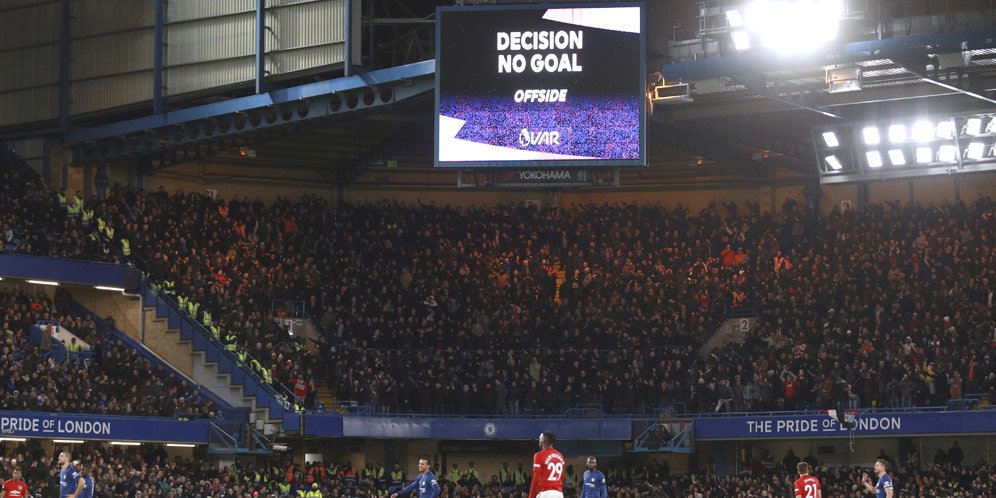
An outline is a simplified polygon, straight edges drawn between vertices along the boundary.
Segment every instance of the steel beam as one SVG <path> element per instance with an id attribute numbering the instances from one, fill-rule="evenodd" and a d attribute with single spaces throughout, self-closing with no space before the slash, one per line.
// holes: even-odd
<path id="1" fill-rule="evenodd" d="M 926 67 L 930 62 L 925 56 L 913 55 L 894 55 L 889 58 L 909 72 L 920 78 L 924 81 L 944 89 L 950 90 L 966 96 L 982 100 L 991 104 L 996 104 L 996 100 L 982 94 L 949 83 L 927 73 Z"/>
<path id="2" fill-rule="evenodd" d="M 153 62 L 154 66 L 153 81 L 153 113 L 158 114 L 164 111 L 163 101 L 164 91 L 164 62 L 165 38 L 164 34 L 165 30 L 165 0 L 154 0 L 154 16 L 155 22 L 154 29 Z"/>
<path id="3" fill-rule="evenodd" d="M 723 76 L 732 76 L 742 74 L 817 67 L 829 64 L 842 64 L 874 59 L 891 58 L 905 54 L 917 54 L 922 55 L 991 48 L 996 48 L 996 39 L 990 27 L 949 33 L 926 34 L 895 38 L 848 43 L 828 48 L 824 53 L 795 56 L 780 56 L 763 49 L 757 49 L 738 54 L 694 61 L 665 64 L 660 71 L 667 81 L 692 81 Z"/>
<path id="4" fill-rule="evenodd" d="M 70 85 L 72 76 L 71 71 L 71 0 L 61 0 L 60 8 L 59 69 L 59 88 L 58 99 L 59 127 L 61 132 L 65 133 L 69 130 L 70 120 Z"/>
<path id="5" fill-rule="evenodd" d="M 256 16 L 255 23 L 256 40 L 255 47 L 255 93 L 259 94 L 263 93 L 265 86 L 265 42 L 266 28 L 265 21 L 266 17 L 265 0 L 256 0 L 255 12 Z"/>
<path id="6" fill-rule="evenodd" d="M 290 104 L 314 97 L 325 96 L 366 88 L 370 85 L 382 85 L 390 83 L 399 83 L 403 85 L 413 80 L 427 77 L 431 80 L 435 70 L 435 60 L 430 60 L 417 63 L 370 72 L 365 74 L 364 78 L 353 76 L 339 78 L 282 89 L 273 90 L 262 94 L 238 98 L 129 120 L 72 131 L 65 135 L 65 141 L 67 145 L 158 129 L 255 109 L 263 110 L 284 104 Z"/>

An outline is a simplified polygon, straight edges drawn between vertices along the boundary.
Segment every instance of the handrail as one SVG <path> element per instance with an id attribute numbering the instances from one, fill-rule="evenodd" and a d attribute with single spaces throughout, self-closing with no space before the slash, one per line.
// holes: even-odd
<path id="1" fill-rule="evenodd" d="M 660 417 L 654 414 L 638 413 L 614 414 L 604 412 L 600 404 L 580 404 L 556 414 L 494 414 L 416 413 L 376 412 L 370 405 L 362 405 L 354 401 L 345 400 L 336 402 L 331 413 L 378 417 L 477 419 L 568 419 L 585 418 L 571 415 L 593 410 L 596 406 L 600 413 L 599 418 L 615 419 L 619 418 L 646 419 L 652 415 L 657 423 L 662 419 L 735 418 L 778 416 L 823 415 L 821 410 L 772 411 L 754 412 L 680 412 L 662 413 Z M 962 411 L 950 409 L 946 406 L 858 409 L 862 413 L 904 413 Z M 990 405 L 967 411 L 996 411 L 996 405 Z M 327 414 L 312 411 L 307 414 Z M 676 403 L 671 406 L 682 405 L 684 403 Z"/>
<path id="2" fill-rule="evenodd" d="M 279 393 L 277 386 L 287 393 L 293 393 L 277 379 L 272 379 L 273 383 L 268 383 L 253 369 L 248 366 L 249 361 L 244 361 L 236 354 L 229 349 L 200 323 L 195 320 L 182 310 L 177 302 L 163 292 L 156 286 L 146 282 L 149 289 L 159 298 L 165 301 L 181 312 L 177 314 L 190 325 L 224 355 L 237 365 L 242 366 L 244 371 L 269 393 L 280 401 L 286 407 L 289 403 L 287 395 Z M 250 360 L 254 359 L 249 353 L 244 352 L 246 358 Z"/>

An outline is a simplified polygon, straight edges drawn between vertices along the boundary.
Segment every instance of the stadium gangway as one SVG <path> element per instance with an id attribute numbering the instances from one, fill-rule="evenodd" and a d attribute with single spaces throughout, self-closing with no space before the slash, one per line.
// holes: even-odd
<path id="1" fill-rule="evenodd" d="M 635 438 L 632 451 L 636 453 L 649 452 L 692 453 L 694 449 L 694 423 L 690 420 L 678 420 L 670 422 L 661 420 L 655 420 L 639 435 Z M 676 434 L 666 429 L 669 425 L 675 423 L 684 424 Z M 670 437 L 657 441 L 655 437 L 661 435 L 660 431 L 662 427 L 666 430 L 663 434 Z"/>
<path id="2" fill-rule="evenodd" d="M 255 398 L 257 408 L 266 410 L 269 419 L 280 421 L 282 429 L 286 431 L 300 431 L 300 413 L 294 411 L 289 400 L 294 398 L 288 389 L 275 379 L 273 384 L 267 382 L 247 364 L 251 360 L 247 354 L 245 362 L 235 353 L 230 351 L 201 324 L 182 311 L 176 302 L 147 282 L 142 291 L 143 306 L 150 306 L 155 308 L 156 315 L 167 319 L 170 327 L 179 330 L 182 339 L 192 341 L 195 351 L 204 351 L 206 361 L 217 363 L 219 372 L 231 375 L 232 385 L 241 385 L 244 396 Z"/>
<path id="3" fill-rule="evenodd" d="M 207 450 L 208 454 L 249 454 L 264 455 L 272 452 L 272 442 L 248 424 L 239 425 L 223 422 L 211 422 Z"/>

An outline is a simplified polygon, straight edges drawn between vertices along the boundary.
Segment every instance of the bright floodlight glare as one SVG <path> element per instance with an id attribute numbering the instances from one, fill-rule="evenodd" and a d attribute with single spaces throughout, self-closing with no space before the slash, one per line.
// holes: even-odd
<path id="1" fill-rule="evenodd" d="M 739 10 L 727 10 L 726 14 L 728 25 L 735 28 L 742 27 L 744 24 L 743 16 L 741 14 Z"/>
<path id="2" fill-rule="evenodd" d="M 906 139 L 906 129 L 905 125 L 899 124 L 894 124 L 889 126 L 888 131 L 888 135 L 890 143 L 903 143 Z"/>
<path id="3" fill-rule="evenodd" d="M 971 118 L 966 122 L 965 129 L 965 134 L 975 136 L 981 134 L 982 130 L 982 120 L 979 118 Z"/>
<path id="4" fill-rule="evenodd" d="M 801 53 L 812 52 L 824 44 L 836 38 L 839 20 L 843 13 L 843 0 L 756 0 L 747 6 L 744 17 L 746 27 L 761 38 L 763 45 L 775 51 L 785 53 Z"/>
<path id="5" fill-rule="evenodd" d="M 892 165 L 897 166 L 905 165 L 906 163 L 905 155 L 901 149 L 892 149 L 888 151 L 889 158 Z"/>
<path id="6" fill-rule="evenodd" d="M 865 153 L 869 167 L 875 168 L 879 168 L 883 165 L 882 158 L 878 151 L 869 151 Z"/>
<path id="7" fill-rule="evenodd" d="M 966 157 L 969 159 L 978 160 L 982 158 L 984 151 L 985 147 L 982 142 L 971 142 L 967 148 Z"/>
<path id="8" fill-rule="evenodd" d="M 735 50 L 742 51 L 750 49 L 750 35 L 745 31 L 742 30 L 738 31 L 734 31 L 731 35 L 734 44 Z"/>
<path id="9" fill-rule="evenodd" d="M 843 166 L 840 160 L 834 155 L 828 155 L 825 159 L 828 165 L 834 170 L 841 170 Z"/>
<path id="10" fill-rule="evenodd" d="M 822 134 L 824 141 L 828 147 L 834 148 L 839 146 L 839 141 L 835 132 L 829 131 Z"/>
<path id="11" fill-rule="evenodd" d="M 912 128 L 912 137 L 916 142 L 921 143 L 929 142 L 934 137 L 934 130 L 931 122 L 923 120 L 915 122 Z"/>
<path id="12" fill-rule="evenodd" d="M 939 121 L 936 130 L 936 136 L 939 138 L 950 139 L 954 136 L 954 132 L 955 128 L 954 123 L 950 120 Z"/>
<path id="13" fill-rule="evenodd" d="M 931 162 L 933 157 L 932 148 L 930 147 L 916 147 L 916 162 L 919 164 L 926 164 Z"/>
<path id="14" fill-rule="evenodd" d="M 942 145 L 939 149 L 938 156 L 938 160 L 942 162 L 946 162 L 951 163 L 956 162 L 957 158 L 957 148 L 953 145 Z"/>
<path id="15" fill-rule="evenodd" d="M 880 143 L 881 139 L 879 131 L 876 127 L 867 127 L 863 129 L 863 134 L 864 140 L 866 145 L 877 145 Z"/>

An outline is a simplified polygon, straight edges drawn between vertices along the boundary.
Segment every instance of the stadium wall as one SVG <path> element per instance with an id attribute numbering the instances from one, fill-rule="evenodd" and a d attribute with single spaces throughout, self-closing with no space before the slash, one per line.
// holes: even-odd
<path id="1" fill-rule="evenodd" d="M 566 189 L 560 191 L 536 189 L 457 189 L 454 174 L 452 183 L 440 184 L 438 174 L 428 169 L 422 176 L 433 181 L 424 185 L 392 185 L 388 177 L 383 185 L 348 185 L 338 189 L 330 172 L 319 170 L 302 170 L 262 165 L 228 165 L 187 163 L 144 176 L 144 189 L 155 190 L 161 185 L 171 192 L 181 187 L 187 192 L 214 189 L 222 199 L 237 195 L 273 200 L 277 196 L 294 199 L 304 192 L 334 200 L 339 191 L 346 202 L 377 202 L 385 199 L 409 203 L 421 202 L 455 206 L 482 206 L 537 201 L 547 205 L 638 203 L 671 206 L 681 205 L 693 210 L 701 209 L 713 202 L 759 203 L 763 209 L 777 210 L 788 198 L 803 202 L 803 184 L 795 183 L 770 186 L 747 186 L 706 184 L 636 188 Z M 970 203 L 979 197 L 996 192 L 996 173 L 979 173 L 903 180 L 893 180 L 867 183 L 868 199 L 874 202 L 898 200 L 902 205 L 911 201 L 926 205 L 935 205 L 960 199 Z M 821 185 L 820 210 L 825 214 L 846 202 L 856 205 L 859 198 L 859 184 Z M 111 184 L 137 185 L 136 168 L 116 164 L 109 172 Z M 69 191 L 82 190 L 83 185 L 92 183 L 92 168 L 71 167 L 69 171 Z"/>

